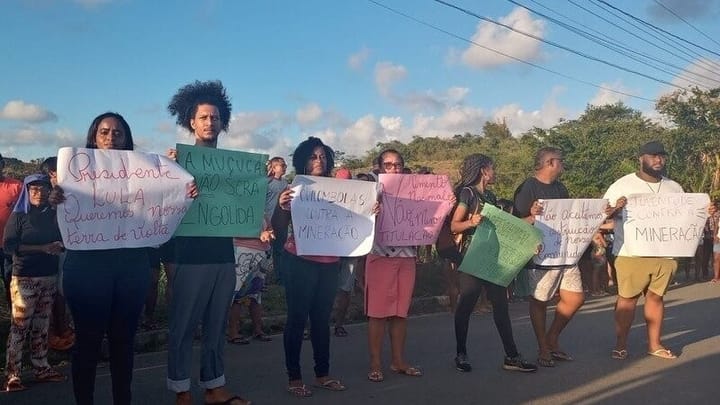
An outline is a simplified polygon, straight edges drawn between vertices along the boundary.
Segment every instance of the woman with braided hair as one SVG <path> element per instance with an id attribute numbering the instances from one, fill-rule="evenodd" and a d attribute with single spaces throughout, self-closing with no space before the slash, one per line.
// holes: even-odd
<path id="1" fill-rule="evenodd" d="M 503 369 L 526 372 L 536 371 L 538 367 L 523 360 L 516 348 L 512 332 L 512 328 L 508 310 L 507 288 L 459 271 L 457 278 L 460 293 L 455 314 L 456 353 L 455 364 L 458 371 L 469 372 L 473 369 L 467 358 L 466 343 L 470 316 L 481 292 L 484 287 L 492 304 L 494 321 L 504 346 L 505 354 Z M 480 213 L 484 204 L 497 205 L 497 198 L 487 187 L 494 184 L 496 175 L 493 162 L 488 156 L 481 154 L 472 154 L 464 158 L 460 168 L 460 179 L 455 188 L 458 204 L 451 221 L 451 232 L 463 234 L 463 252 L 483 218 Z"/>
<path id="2" fill-rule="evenodd" d="M 200 385 L 204 390 L 204 403 L 237 405 L 251 402 L 230 394 L 225 387 L 226 383 L 224 372 L 224 333 L 235 284 L 235 257 L 232 237 L 175 237 L 175 261 L 176 267 L 172 285 L 173 296 L 169 308 L 168 369 L 167 385 L 170 390 L 176 392 L 176 404 L 192 404 L 190 389 L 191 383 L 192 350 L 193 336 L 198 324 L 202 323 L 202 340 Z M 169 103 L 168 110 L 176 119 L 177 124 L 194 134 L 195 146 L 216 148 L 219 134 L 228 129 L 231 110 L 231 105 L 221 81 L 195 82 L 180 88 Z M 169 156 L 176 159 L 176 152 L 171 150 Z"/>

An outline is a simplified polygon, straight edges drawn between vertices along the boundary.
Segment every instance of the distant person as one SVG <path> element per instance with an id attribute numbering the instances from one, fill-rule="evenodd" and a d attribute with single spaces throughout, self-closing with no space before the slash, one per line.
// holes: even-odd
<path id="1" fill-rule="evenodd" d="M 539 355 L 537 362 L 542 367 L 555 367 L 555 360 L 564 361 L 574 360 L 571 356 L 559 347 L 559 338 L 561 333 L 584 302 L 584 294 L 580 271 L 577 265 L 569 266 L 543 266 L 532 263 L 527 270 L 531 295 L 529 307 L 530 311 L 530 319 L 537 339 Z M 553 147 L 543 147 L 538 150 L 535 156 L 534 176 L 528 178 L 516 189 L 514 197 L 514 214 L 532 224 L 536 216 L 542 214 L 543 206 L 540 200 L 551 199 L 570 199 L 566 186 L 558 180 L 564 169 L 564 160 L 561 150 Z M 546 327 L 547 307 L 559 289 L 560 299 L 555 310 L 555 316 L 549 329 Z"/>
<path id="2" fill-rule="evenodd" d="M 224 360 L 225 333 L 230 305 L 235 285 L 235 259 L 232 237 L 178 237 L 174 237 L 176 269 L 173 276 L 172 293 L 169 309 L 168 358 L 167 388 L 176 393 L 176 404 L 193 404 L 191 391 L 193 336 L 198 326 L 202 324 L 202 346 L 200 362 L 200 386 L 203 390 L 203 402 L 208 403 L 219 403 L 231 405 L 249 404 L 250 402 L 229 392 L 226 387 Z M 231 111 L 231 105 L 225 89 L 220 81 L 195 81 L 179 89 L 168 104 L 168 110 L 176 119 L 176 123 L 187 130 L 193 135 L 196 147 L 216 148 L 219 135 L 228 129 Z M 170 150 L 169 157 L 176 157 L 176 151 Z"/>
<path id="3" fill-rule="evenodd" d="M 627 220 L 623 211 L 626 204 L 628 195 L 638 193 L 684 193 L 682 187 L 676 182 L 664 176 L 667 154 L 662 143 L 654 140 L 641 146 L 638 153 L 638 170 L 622 177 L 610 185 L 603 198 L 607 199 L 613 207 L 610 217 L 614 219 L 615 239 L 613 249 L 618 285 L 618 296 L 615 308 L 615 321 L 616 343 L 611 355 L 615 359 L 625 359 L 628 355 L 627 339 L 634 319 L 637 302 L 641 295 L 645 294 L 644 312 L 647 334 L 647 354 L 666 359 L 676 359 L 676 355 L 662 344 L 661 338 L 664 315 L 664 296 L 677 268 L 677 260 L 669 257 L 640 257 L 630 255 L 624 244 L 624 225 Z"/>
<path id="4" fill-rule="evenodd" d="M 335 309 L 333 333 L 335 337 L 345 337 L 349 334 L 344 327 L 352 295 L 356 280 L 356 272 L 360 262 L 365 256 L 360 257 L 340 257 L 340 267 L 338 288 L 335 300 Z M 335 174 L 335 178 L 348 180 L 352 179 L 352 173 L 346 168 L 339 168 Z"/>
<path id="5" fill-rule="evenodd" d="M 288 186 L 288 182 L 284 177 L 287 170 L 287 165 L 284 159 L 276 156 L 268 161 L 267 166 L 268 185 L 267 189 L 265 211 L 265 216 L 268 224 L 271 224 L 272 216 L 278 203 L 279 196 Z M 281 264 L 283 257 L 283 247 L 287 237 L 286 233 L 282 229 L 277 231 L 273 230 L 273 240 L 271 241 L 273 264 L 273 268 L 278 285 L 283 285 L 283 276 L 282 272 L 284 268 Z"/>
<path id="6" fill-rule="evenodd" d="M 300 362 L 305 323 L 309 319 L 311 328 L 310 339 L 313 351 L 315 382 L 316 387 L 332 391 L 343 391 L 347 387 L 338 379 L 330 376 L 330 317 L 338 284 L 339 258 L 335 256 L 304 256 L 298 255 L 292 228 L 291 203 L 294 193 L 288 188 L 280 194 L 277 206 L 272 217 L 272 228 L 278 233 L 287 233 L 288 237 L 284 248 L 282 265 L 286 276 L 284 281 L 287 315 L 283 338 L 285 357 L 285 364 L 288 376 L 287 392 L 294 397 L 309 397 L 314 393 L 303 381 Z M 297 175 L 329 177 L 334 166 L 334 151 L 317 137 L 310 137 L 298 145 L 292 155 L 292 164 Z"/>
<path id="7" fill-rule="evenodd" d="M 25 177 L 23 189 L 6 226 L 3 240 L 6 252 L 13 255 L 12 277 L 10 282 L 12 301 L 10 330 L 8 334 L 5 373 L 7 377 L 5 391 L 10 392 L 25 390 L 21 380 L 22 370 L 23 348 L 26 339 L 30 334 L 30 343 L 31 361 L 35 379 L 40 382 L 56 382 L 65 381 L 66 377 L 50 366 L 47 359 L 49 322 L 57 286 L 58 257 L 64 248 L 56 218 L 56 212 L 49 206 L 48 198 L 51 187 L 49 178 L 41 173 Z"/>
<path id="8" fill-rule="evenodd" d="M 404 353 L 407 331 L 407 319 L 415 283 L 416 273 L 416 248 L 411 246 L 381 246 L 376 240 L 366 260 L 365 271 L 365 310 L 368 317 L 368 343 L 370 355 L 370 370 L 367 376 L 370 381 L 379 382 L 384 380 L 381 356 L 384 337 L 387 327 L 389 330 L 391 359 L 390 370 L 401 375 L 419 377 L 423 375 L 422 370 L 406 361 Z M 381 173 L 402 174 L 405 168 L 403 158 L 398 151 L 391 149 L 381 151 L 376 160 Z"/>
<path id="9" fill-rule="evenodd" d="M 472 368 L 467 356 L 467 349 L 466 345 L 470 316 L 484 286 L 493 307 L 493 316 L 496 328 L 502 341 L 505 353 L 502 367 L 506 370 L 525 372 L 537 371 L 537 366 L 524 360 L 518 351 L 514 340 L 508 306 L 507 288 L 463 272 L 459 272 L 457 277 L 460 293 L 455 314 L 456 355 L 455 360 L 456 367 L 459 371 L 470 372 Z M 458 205 L 453 214 L 451 225 L 452 232 L 464 235 L 463 240 L 463 252 L 465 251 L 477 228 L 484 219 L 480 212 L 485 204 L 497 206 L 497 198 L 489 188 L 495 181 L 496 175 L 493 162 L 489 157 L 482 154 L 471 154 L 464 158 L 460 168 L 460 179 L 455 189 L 455 193 L 458 197 Z M 472 263 L 473 266 L 483 267 L 483 263 Z"/>
<path id="10" fill-rule="evenodd" d="M 74 345 L 75 337 L 74 332 L 70 325 L 70 320 L 66 308 L 67 306 L 62 285 L 62 271 L 65 255 L 63 251 L 59 256 L 59 268 L 57 274 L 57 291 L 55 297 L 51 314 L 52 315 L 48 340 L 51 349 L 62 351 L 70 349 Z M 57 185 L 57 158 L 53 156 L 46 159 L 40 164 L 40 172 L 48 177 L 53 188 Z"/>
<path id="11" fill-rule="evenodd" d="M 21 181 L 5 176 L 6 161 L 0 154 L 0 269 L 5 291 L 5 299 L 9 309 L 11 307 L 10 288 L 10 284 L 12 273 L 12 254 L 6 254 L 2 245 L 3 233 L 7 221 L 10 216 L 14 206 L 22 189 L 23 184 Z"/>

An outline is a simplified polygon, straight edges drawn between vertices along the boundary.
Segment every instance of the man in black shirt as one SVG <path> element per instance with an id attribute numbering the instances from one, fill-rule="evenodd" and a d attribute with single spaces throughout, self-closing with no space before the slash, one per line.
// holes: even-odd
<path id="1" fill-rule="evenodd" d="M 580 272 L 577 266 L 540 266 L 531 262 L 527 270 L 531 295 L 529 308 L 531 321 L 537 339 L 539 352 L 538 364 L 545 367 L 553 367 L 556 360 L 572 360 L 572 357 L 559 348 L 559 335 L 584 302 L 584 296 Z M 514 202 L 514 214 L 532 224 L 536 216 L 542 214 L 542 199 L 563 199 L 570 198 L 567 189 L 558 179 L 564 170 L 562 153 L 559 149 L 551 147 L 542 147 L 535 155 L 535 174 L 523 182 L 515 191 Z M 558 290 L 560 297 L 550 329 L 546 329 L 546 314 L 548 302 L 552 299 Z"/>

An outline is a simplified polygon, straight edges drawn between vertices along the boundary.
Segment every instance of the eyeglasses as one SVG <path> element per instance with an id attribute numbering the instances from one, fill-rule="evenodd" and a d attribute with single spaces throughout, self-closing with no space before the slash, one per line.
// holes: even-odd
<path id="1" fill-rule="evenodd" d="M 386 170 L 390 170 L 394 168 L 399 170 L 404 168 L 404 164 L 401 162 L 383 162 L 382 164 L 384 169 Z"/>

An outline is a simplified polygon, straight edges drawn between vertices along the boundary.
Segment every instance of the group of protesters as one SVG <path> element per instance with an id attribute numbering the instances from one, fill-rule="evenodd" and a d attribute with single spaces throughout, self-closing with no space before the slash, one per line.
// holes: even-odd
<path id="1" fill-rule="evenodd" d="M 0 176 L 0 219 L 4 218 L 3 254 L 13 257 L 6 289 L 10 294 L 12 317 L 6 363 L 6 391 L 22 391 L 21 364 L 23 342 L 30 333 L 33 370 L 37 381 L 62 381 L 67 378 L 47 363 L 48 327 L 56 292 L 61 288 L 75 325 L 71 373 L 76 403 L 92 404 L 101 343 L 107 336 L 113 403 L 130 404 L 135 335 L 149 291 L 156 290 L 157 276 L 152 270 L 161 261 L 168 277 L 169 317 L 167 388 L 175 393 L 177 404 L 191 404 L 192 346 L 197 326 L 202 326 L 199 386 L 203 389 L 204 404 L 250 404 L 248 400 L 227 390 L 224 362 L 224 343 L 248 344 L 239 331 L 242 306 L 247 306 L 253 326 L 251 339 L 269 341 L 262 328 L 262 294 L 267 276 L 273 269 L 285 290 L 287 317 L 283 337 L 289 395 L 303 398 L 313 395 L 301 372 L 301 352 L 307 324 L 314 362 L 312 387 L 341 392 L 347 387 L 330 373 L 330 320 L 335 298 L 346 310 L 353 281 L 348 274 L 362 267 L 369 354 L 368 380 L 379 383 L 385 379 L 381 354 L 386 331 L 390 341 L 390 371 L 409 377 L 421 377 L 424 371 L 405 357 L 408 315 L 416 277 L 417 247 L 384 245 L 375 240 L 368 256 L 362 259 L 298 254 L 291 215 L 294 192 L 283 178 L 288 165 L 279 156 L 267 162 L 268 188 L 263 227 L 255 238 L 177 236 L 162 247 L 91 250 L 64 249 L 54 208 L 65 201 L 63 189 L 54 183 L 55 167 L 48 174 L 29 175 L 23 183 L 10 181 Z M 509 313 L 507 288 L 467 273 L 456 273 L 458 291 L 454 317 L 456 344 L 455 367 L 464 373 L 472 370 L 466 345 L 470 318 L 483 289 L 493 306 L 493 318 L 504 349 L 503 369 L 528 373 L 574 359 L 560 344 L 560 335 L 586 298 L 578 265 L 542 266 L 530 262 L 524 271 L 529 289 L 529 315 L 537 341 L 537 363 L 525 360 L 515 344 Z M 661 143 L 653 140 L 638 148 L 638 169 L 610 185 L 604 197 L 609 201 L 607 228 L 615 227 L 612 253 L 618 290 L 615 312 L 616 344 L 609 353 L 615 360 L 628 358 L 627 339 L 639 296 L 644 295 L 649 354 L 666 359 L 677 357 L 660 340 L 664 311 L 663 299 L 678 265 L 674 258 L 630 256 L 622 241 L 626 196 L 639 191 L 658 193 L 683 193 L 682 186 L 664 176 L 667 153 Z M 460 237 L 459 256 L 449 267 L 455 273 L 476 229 L 486 219 L 481 212 L 484 205 L 501 205 L 491 188 L 497 178 L 493 160 L 484 154 L 470 154 L 463 159 L 453 195 L 449 229 Z M 229 128 L 232 105 L 220 81 L 194 82 L 180 88 L 167 107 L 179 126 L 193 134 L 196 147 L 217 148 L 218 136 Z M 509 211 L 531 224 L 543 213 L 543 200 L 569 198 L 569 192 L 559 179 L 565 167 L 561 149 L 545 146 L 535 153 L 534 172 L 515 191 Z M 93 149 L 134 150 L 130 126 L 120 114 L 108 112 L 97 116 L 89 127 L 85 147 Z M 331 177 L 335 170 L 335 152 L 319 138 L 310 137 L 299 144 L 291 156 L 295 175 Z M 384 150 L 376 158 L 374 171 L 356 177 L 375 182 L 378 174 L 407 174 L 404 157 L 396 150 Z M 334 332 L 337 337 L 348 334 L 342 326 L 344 311 L 338 311 Z M 200 192 L 195 183 L 186 184 L 186 199 L 197 198 Z M 552 321 L 547 323 L 547 305 L 559 296 Z M 372 209 L 373 216 L 383 210 L 381 197 Z M 170 149 L 166 155 L 176 160 L 177 151 Z M 351 178 L 344 168 L 336 177 Z M 598 252 L 607 245 L 595 239 Z M 62 266 L 61 282 L 56 275 Z M 468 263 L 479 268 L 485 263 Z"/>

